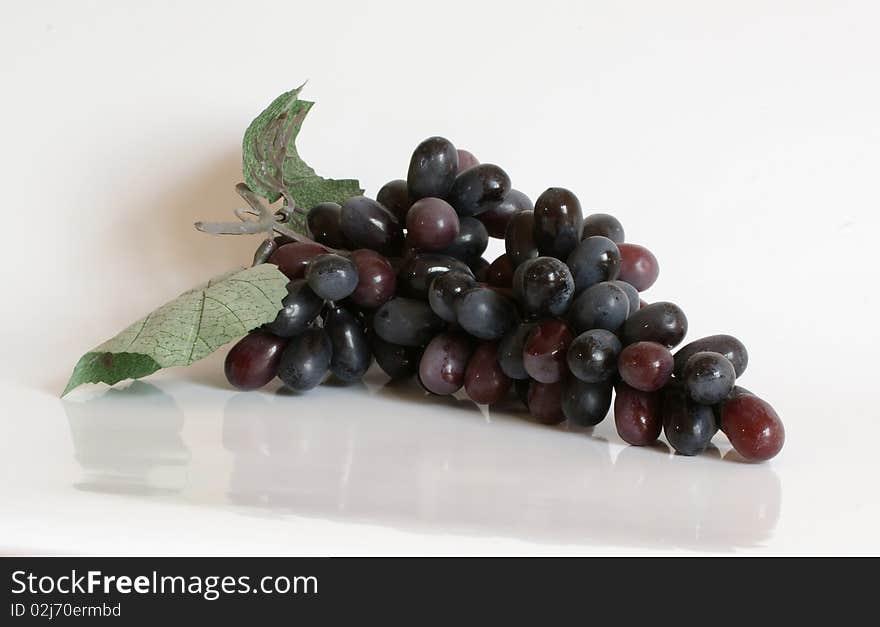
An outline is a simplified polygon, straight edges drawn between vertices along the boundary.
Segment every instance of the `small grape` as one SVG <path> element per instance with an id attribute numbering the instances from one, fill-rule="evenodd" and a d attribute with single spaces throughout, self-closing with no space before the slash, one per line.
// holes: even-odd
<path id="1" fill-rule="evenodd" d="M 225 374 L 230 384 L 237 388 L 244 390 L 251 390 L 261 388 L 275 378 L 283 349 L 287 345 L 287 340 L 261 330 L 256 330 L 251 332 L 236 343 L 228 353 L 225 360 Z"/>
<path id="2" fill-rule="evenodd" d="M 358 281 L 357 286 L 350 296 L 351 301 L 361 307 L 372 309 L 379 307 L 394 296 L 397 283 L 397 273 L 391 264 L 386 258 L 375 251 L 367 249 L 357 249 L 350 254 L 350 259 L 357 269 Z"/>
<path id="3" fill-rule="evenodd" d="M 279 270 L 286 275 L 288 279 L 293 280 L 302 278 L 311 259 L 319 255 L 329 253 L 328 249 L 316 243 L 298 242 L 292 242 L 280 245 L 270 257 L 267 262 L 278 266 Z"/>
<path id="4" fill-rule="evenodd" d="M 428 305 L 421 301 L 400 297 L 396 297 L 383 304 L 377 311 L 373 320 L 375 332 L 384 340 L 391 343 L 406 346 L 422 346 L 428 343 L 444 326 L 443 321 L 435 315 Z"/>
<path id="5" fill-rule="evenodd" d="M 335 301 L 345 298 L 352 294 L 358 285 L 359 280 L 357 268 L 350 259 L 336 254 L 325 254 L 316 257 L 311 260 L 306 271 L 305 277 L 310 287 L 318 297 L 326 300 Z"/>
<path id="6" fill-rule="evenodd" d="M 431 137 L 420 143 L 415 150 L 411 158 L 407 178 L 409 198 L 415 201 L 426 197 L 445 198 L 449 192 L 458 172 L 458 154 L 453 144 L 447 139 L 440 137 Z"/>
<path id="7" fill-rule="evenodd" d="M 629 310 L 628 315 L 631 315 L 640 309 L 642 304 L 638 290 L 630 284 L 624 281 L 618 279 L 610 282 L 623 290 L 629 301 Z"/>
<path id="8" fill-rule="evenodd" d="M 623 226 L 618 219 L 611 215 L 603 213 L 595 213 L 585 218 L 581 237 L 585 239 L 592 236 L 602 236 L 607 238 L 618 244 L 625 242 L 625 234 Z"/>
<path id="9" fill-rule="evenodd" d="M 618 246 L 620 253 L 620 271 L 619 278 L 634 286 L 639 292 L 644 291 L 653 285 L 659 275 L 659 264 L 655 256 L 646 248 L 636 244 L 622 243 Z"/>
<path id="10" fill-rule="evenodd" d="M 459 233 L 460 225 L 458 216 L 450 204 L 439 198 L 427 197 L 414 202 L 406 217 L 406 241 L 408 246 L 416 250 L 433 251 L 440 251 L 451 245 Z"/>
<path id="11" fill-rule="evenodd" d="M 577 197 L 569 190 L 562 188 L 549 188 L 539 196 L 534 205 L 533 237 L 540 255 L 554 257 L 565 260 L 580 242 L 583 223 L 583 213 Z"/>
<path id="12" fill-rule="evenodd" d="M 527 315 L 540 316 L 559 316 L 567 311 L 574 295 L 574 281 L 566 264 L 554 257 L 538 257 L 526 261 L 517 267 L 513 279 L 513 291 Z"/>
<path id="13" fill-rule="evenodd" d="M 469 264 L 480 258 L 488 246 L 489 236 L 485 226 L 480 221 L 473 217 L 461 217 L 459 232 L 450 245 L 443 249 L 441 253 L 464 261 Z"/>
<path id="14" fill-rule="evenodd" d="M 486 210 L 490 203 L 502 201 L 510 189 L 510 178 L 499 166 L 492 164 L 480 164 L 459 174 L 455 179 L 447 197 L 450 203 L 461 216 L 475 216 Z"/>
<path id="15" fill-rule="evenodd" d="M 437 275 L 431 282 L 428 293 L 428 301 L 431 308 L 439 317 L 448 322 L 456 322 L 455 303 L 459 296 L 476 285 L 474 278 L 467 274 L 455 270 Z"/>
<path id="16" fill-rule="evenodd" d="M 372 361 L 371 349 L 365 333 L 360 323 L 354 315 L 342 307 L 337 306 L 329 309 L 324 322 L 324 327 L 332 347 L 332 355 L 330 365 L 330 371 L 339 380 L 348 383 L 359 381 L 366 372 Z"/>
<path id="17" fill-rule="evenodd" d="M 575 290 L 577 294 L 597 283 L 616 280 L 620 272 L 621 258 L 617 245 L 610 239 L 600 236 L 591 236 L 578 243 L 567 258 L 567 262 L 575 282 Z"/>
<path id="18" fill-rule="evenodd" d="M 683 371 L 683 379 L 687 392 L 691 399 L 698 403 L 708 405 L 714 405 L 726 399 L 734 387 L 736 376 L 733 364 L 721 354 L 706 351 L 696 353 L 689 358 Z"/>
<path id="19" fill-rule="evenodd" d="M 468 361 L 473 351 L 472 341 L 464 334 L 452 332 L 440 333 L 430 341 L 421 357 L 419 367 L 419 377 L 422 384 L 427 390 L 435 394 L 444 395 L 452 394 L 459 390 L 464 383 L 465 373 Z"/>
<path id="20" fill-rule="evenodd" d="M 731 362 L 735 370 L 736 377 L 740 377 L 744 372 L 748 364 L 748 353 L 744 344 L 733 336 L 720 334 L 702 338 L 689 343 L 678 350 L 674 355 L 675 361 L 674 375 L 682 378 L 685 365 L 690 357 L 699 352 L 707 351 L 721 354 Z"/>
<path id="21" fill-rule="evenodd" d="M 405 224 L 408 211 L 413 203 L 409 196 L 406 180 L 398 179 L 386 183 L 379 191 L 376 197 L 376 201 L 392 213 L 400 224 Z"/>
<path id="22" fill-rule="evenodd" d="M 562 407 L 562 386 L 561 382 L 551 383 L 543 383 L 536 381 L 531 381 L 528 386 L 527 400 L 526 404 L 532 416 L 543 424 L 554 425 L 563 422 L 565 418 Z"/>
<path id="23" fill-rule="evenodd" d="M 627 346 L 621 351 L 618 361 L 618 368 L 622 379 L 630 386 L 641 391 L 650 392 L 659 390 L 666 385 L 672 375 L 673 365 L 672 353 L 663 345 L 653 342 L 644 341 L 634 343 Z"/>
<path id="24" fill-rule="evenodd" d="M 562 383 L 561 396 L 561 405 L 563 413 L 570 422 L 579 426 L 590 427 L 597 425 L 605 418 L 611 405 L 612 393 L 612 385 L 606 382 L 590 383 L 581 380 L 573 376 L 567 376 Z"/>
<path id="25" fill-rule="evenodd" d="M 617 384 L 614 405 L 615 424 L 618 433 L 623 440 L 632 445 L 639 446 L 646 446 L 651 444 L 659 438 L 662 427 L 661 404 L 661 393 L 640 391 L 621 382 Z"/>
<path id="26" fill-rule="evenodd" d="M 556 319 L 551 319 L 538 323 L 526 339 L 523 354 L 523 365 L 529 376 L 540 383 L 554 383 L 560 381 L 565 373 L 566 367 L 567 352 L 573 338 L 571 332 L 565 323 Z"/>
<path id="27" fill-rule="evenodd" d="M 451 271 L 461 272 L 473 277 L 473 273 L 463 261 L 448 256 L 434 253 L 418 253 L 410 256 L 405 260 L 399 270 L 397 279 L 398 291 L 406 296 L 423 299 L 427 299 L 428 291 L 431 281 L 439 275 Z"/>
<path id="28" fill-rule="evenodd" d="M 340 223 L 342 232 L 354 247 L 373 249 L 385 255 L 393 255 L 402 250 L 404 243 L 404 237 L 402 227 L 393 214 L 376 201 L 363 196 L 356 196 L 346 200 L 342 206 Z"/>
<path id="29" fill-rule="evenodd" d="M 498 358 L 499 364 L 503 372 L 509 377 L 516 380 L 527 380 L 529 376 L 526 371 L 523 362 L 523 356 L 526 340 L 537 323 L 531 322 L 526 322 L 520 324 L 503 336 L 499 343 Z"/>
<path id="30" fill-rule="evenodd" d="M 490 236 L 494 238 L 504 239 L 508 225 L 513 215 L 522 211 L 533 210 L 534 206 L 528 196 L 516 189 L 511 189 L 501 201 L 488 203 L 486 209 L 478 215 L 478 219 L 485 225 Z"/>
<path id="31" fill-rule="evenodd" d="M 622 349 L 620 341 L 612 332 L 602 329 L 592 329 L 577 336 L 569 346 L 566 359 L 569 369 L 574 376 L 583 381 L 591 383 L 611 380 L 617 372 L 618 357 Z"/>
<path id="32" fill-rule="evenodd" d="M 351 246 L 341 229 L 341 206 L 332 202 L 326 202 L 315 205 L 308 211 L 306 219 L 309 232 L 317 243 L 337 249 L 347 249 Z"/>
<path id="33" fill-rule="evenodd" d="M 575 298 L 569 312 L 569 321 L 575 333 L 580 333 L 594 329 L 602 329 L 615 332 L 624 324 L 629 313 L 630 303 L 625 292 L 614 282 L 602 282 L 588 288 Z"/>
<path id="34" fill-rule="evenodd" d="M 303 391 L 311 389 L 319 385 L 329 371 L 332 354 L 331 342 L 323 328 L 313 328 L 307 330 L 291 339 L 289 343 L 282 353 L 279 365 L 278 376 L 287 387 L 297 391 Z"/>
<path id="35" fill-rule="evenodd" d="M 667 302 L 658 302 L 646 306 L 631 314 L 621 328 L 620 336 L 624 345 L 642 341 L 650 341 L 659 343 L 671 348 L 679 344 L 686 334 L 688 325 L 687 319 L 684 313 L 677 305 Z"/>
<path id="36" fill-rule="evenodd" d="M 751 461 L 765 461 L 777 455 L 783 447 L 785 439 L 785 432 L 783 424 L 775 410 L 765 401 L 748 393 L 741 393 L 724 402 L 721 413 L 722 428 L 736 451 L 745 459 Z"/>
<path id="37" fill-rule="evenodd" d="M 670 445 L 680 454 L 690 456 L 695 455 L 705 450 L 717 430 L 717 426 L 711 407 L 695 403 L 688 398 L 683 388 L 678 385 L 672 385 L 663 390 L 662 397 L 661 413 L 663 418 L 663 430 Z"/>
<path id="38" fill-rule="evenodd" d="M 282 308 L 278 313 L 273 321 L 266 326 L 267 330 L 281 337 L 292 337 L 305 331 L 312 322 L 319 314 L 324 304 L 324 300 L 315 294 L 304 279 L 299 279 L 290 282 L 287 287 L 288 294 L 282 299 Z"/>
<path id="39" fill-rule="evenodd" d="M 475 403 L 491 405 L 503 399 L 511 387 L 512 381 L 503 371 L 498 360 L 498 342 L 484 342 L 479 345 L 470 358 L 465 372 L 464 383 L 465 391 Z"/>
<path id="40" fill-rule="evenodd" d="M 455 300 L 454 309 L 458 323 L 468 334 L 483 340 L 497 340 L 517 325 L 519 316 L 512 301 L 490 288 L 475 287 L 466 291 Z"/>

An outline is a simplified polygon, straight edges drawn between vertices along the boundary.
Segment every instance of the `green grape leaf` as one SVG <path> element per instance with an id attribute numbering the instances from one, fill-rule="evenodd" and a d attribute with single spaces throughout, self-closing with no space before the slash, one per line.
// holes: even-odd
<path id="1" fill-rule="evenodd" d="M 342 203 L 346 198 L 364 193 L 356 179 L 327 179 L 320 176 L 298 155 L 295 142 L 303 121 L 314 103 L 299 99 L 301 86 L 279 96 L 248 126 L 243 139 L 243 173 L 245 181 L 252 190 L 272 203 L 285 194 L 296 206 L 307 209 L 321 202 L 331 202 Z"/>
<path id="2" fill-rule="evenodd" d="M 163 368 L 189 365 L 211 353 L 221 346 L 274 319 L 282 305 L 288 279 L 274 264 L 262 264 L 250 268 L 221 275 L 167 303 L 84 355 L 76 365 L 62 396 L 82 384 L 103 382 L 112 385 L 125 379 L 138 379 Z"/>

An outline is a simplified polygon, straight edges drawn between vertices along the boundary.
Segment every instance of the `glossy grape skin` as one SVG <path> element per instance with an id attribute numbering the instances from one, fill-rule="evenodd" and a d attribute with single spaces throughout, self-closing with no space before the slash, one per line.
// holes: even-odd
<path id="1" fill-rule="evenodd" d="M 580 203 L 572 192 L 563 188 L 549 188 L 538 197 L 534 205 L 533 235 L 539 254 L 565 260 L 580 242 L 583 223 L 583 215 Z"/>
<path id="2" fill-rule="evenodd" d="M 564 263 L 554 257 L 537 257 L 520 264 L 514 273 L 512 284 L 514 293 L 527 316 L 559 316 L 565 313 L 571 303 L 574 293 L 574 283 L 570 272 Z"/>
<path id="3" fill-rule="evenodd" d="M 486 279 L 489 285 L 506 288 L 512 288 L 514 270 L 506 253 L 501 255 L 492 262 L 489 267 L 486 274 Z"/>
<path id="4" fill-rule="evenodd" d="M 538 257 L 538 250 L 534 238 L 534 211 L 523 211 L 511 216 L 505 235 L 505 251 L 511 264 L 515 268 L 528 259 Z"/>
<path id="5" fill-rule="evenodd" d="M 318 203 L 308 211 L 306 221 L 313 240 L 320 244 L 338 249 L 350 249 L 350 244 L 341 229 L 341 206 L 332 202 Z"/>
<path id="6" fill-rule="evenodd" d="M 465 171 L 480 164 L 479 160 L 469 151 L 464 149 L 457 149 L 458 161 L 458 174 Z"/>
<path id="7" fill-rule="evenodd" d="M 488 232 L 482 222 L 472 217 L 461 217 L 459 233 L 448 247 L 444 248 L 441 253 L 464 261 L 469 264 L 479 259 L 488 246 L 489 238 Z"/>
<path id="8" fill-rule="evenodd" d="M 678 385 L 670 385 L 662 392 L 661 411 L 665 436 L 670 445 L 680 454 L 690 456 L 696 455 L 705 450 L 714 435 L 717 431 L 717 427 L 711 407 L 695 403 L 688 398 L 683 388 Z"/>
<path id="9" fill-rule="evenodd" d="M 488 203 L 485 210 L 478 215 L 478 219 L 485 225 L 490 236 L 494 238 L 504 239 L 508 225 L 513 215 L 522 211 L 534 209 L 533 203 L 527 195 L 517 189 L 510 189 L 501 201 Z"/>
<path id="10" fill-rule="evenodd" d="M 504 398 L 510 389 L 512 381 L 503 371 L 498 361 L 498 342 L 484 342 L 479 345 L 471 356 L 465 372 L 464 383 L 465 390 L 471 400 L 477 403 L 490 405 L 498 402 Z"/>
<path id="11" fill-rule="evenodd" d="M 290 282 L 287 286 L 288 293 L 282 301 L 282 308 L 273 321 L 266 326 L 267 330 L 281 337 L 291 337 L 303 332 L 319 314 L 324 304 L 324 300 L 315 294 L 304 279 L 299 279 Z"/>
<path id="12" fill-rule="evenodd" d="M 377 308 L 394 296 L 397 283 L 397 272 L 386 258 L 377 252 L 367 249 L 359 249 L 351 252 L 350 259 L 357 269 L 358 279 L 357 286 L 350 296 L 350 300 L 358 306 L 371 309 Z"/>
<path id="13" fill-rule="evenodd" d="M 562 407 L 562 386 L 561 382 L 547 384 L 534 381 L 529 382 L 526 404 L 531 415 L 542 424 L 553 425 L 563 422 L 565 418 Z"/>
<path id="14" fill-rule="evenodd" d="M 724 402 L 721 413 L 722 429 L 729 439 L 735 450 L 745 459 L 751 461 L 765 461 L 777 455 L 783 447 L 785 439 L 785 432 L 783 424 L 775 410 L 765 401 L 748 393 L 741 393 Z"/>
<path id="15" fill-rule="evenodd" d="M 411 255 L 405 259 L 398 273 L 397 279 L 399 292 L 407 296 L 422 299 L 427 299 L 428 289 L 431 283 L 438 275 L 451 271 L 459 272 L 472 276 L 472 272 L 468 266 L 460 260 L 448 256 L 435 253 L 419 253 Z"/>
<path id="16" fill-rule="evenodd" d="M 659 343 L 671 348 L 679 344 L 686 335 L 688 324 L 685 314 L 677 305 L 667 302 L 656 302 L 638 310 L 629 317 L 621 328 L 620 337 L 624 345 L 640 341 L 651 341 Z"/>
<path id="17" fill-rule="evenodd" d="M 496 340 L 500 338 L 516 326 L 520 320 L 514 302 L 490 288 L 474 287 L 464 292 L 455 300 L 454 307 L 457 322 L 468 334 L 483 340 Z"/>
<path id="18" fill-rule="evenodd" d="M 328 373 L 332 356 L 332 347 L 329 339 L 323 328 L 312 328 L 292 338 L 282 353 L 278 370 L 278 377 L 288 388 L 298 391 L 304 391 L 317 387 Z"/>
<path id="19" fill-rule="evenodd" d="M 624 382 L 617 383 L 614 404 L 615 426 L 620 437 L 627 443 L 637 446 L 646 446 L 655 442 L 659 437 L 662 429 L 661 398 L 661 392 L 644 392 L 631 387 Z"/>
<path id="20" fill-rule="evenodd" d="M 633 388 L 646 392 L 651 392 L 659 390 L 664 387 L 672 375 L 673 365 L 673 358 L 671 352 L 663 345 L 653 342 L 644 341 L 631 344 L 627 346 L 621 351 L 618 361 L 618 369 L 623 381 Z"/>
<path id="21" fill-rule="evenodd" d="M 585 382 L 594 383 L 611 380 L 617 372 L 618 357 L 622 349 L 620 341 L 612 332 L 602 329 L 592 329 L 580 334 L 573 340 L 568 349 L 566 359 L 570 372 L 577 378 Z"/>
<path id="22" fill-rule="evenodd" d="M 411 158 L 407 178 L 409 197 L 414 201 L 427 197 L 446 198 L 458 173 L 458 154 L 453 144 L 447 139 L 440 137 L 431 137 L 420 143 L 415 150 Z"/>
<path id="23" fill-rule="evenodd" d="M 385 184 L 378 192 L 376 199 L 379 203 L 394 215 L 400 224 L 405 224 L 407 214 L 413 203 L 409 196 L 406 180 L 396 179 Z"/>
<path id="24" fill-rule="evenodd" d="M 551 319 L 538 323 L 528 336 L 525 343 L 523 353 L 523 364 L 526 371 L 531 378 L 541 383 L 554 383 L 561 380 L 566 371 L 567 361 L 567 351 L 573 339 L 571 332 L 565 323 L 559 320 Z"/>
<path id="25" fill-rule="evenodd" d="M 461 272 L 452 271 L 437 275 L 430 284 L 428 294 L 428 302 L 434 313 L 447 322 L 456 322 L 455 307 L 455 302 L 462 293 L 474 287 L 477 283 L 472 276 Z"/>
<path id="26" fill-rule="evenodd" d="M 538 323 L 524 322 L 503 336 L 499 343 L 498 356 L 499 365 L 504 373 L 509 377 L 516 380 L 527 380 L 529 376 L 524 367 L 523 358 L 524 349 L 527 338 Z"/>
<path id="27" fill-rule="evenodd" d="M 267 262 L 278 266 L 279 270 L 291 280 L 299 279 L 303 277 L 310 260 L 319 255 L 329 253 L 328 249 L 318 243 L 292 242 L 281 245 L 269 258 Z"/>
<path id="28" fill-rule="evenodd" d="M 424 388 L 435 394 L 444 395 L 453 394 L 463 386 L 468 361 L 473 351 L 473 342 L 464 334 L 453 332 L 446 332 L 438 335 L 430 341 L 421 357 L 419 367 L 419 378 Z"/>
<path id="29" fill-rule="evenodd" d="M 616 244 L 609 239 L 601 236 L 593 236 L 585 239 L 576 246 L 566 260 L 575 282 L 575 291 L 578 295 L 584 290 L 598 283 L 617 279 L 620 269 L 621 258 Z"/>
<path id="30" fill-rule="evenodd" d="M 638 290 L 630 284 L 618 279 L 618 280 L 609 281 L 624 291 L 629 301 L 629 315 L 631 315 L 640 309 L 641 309 L 642 303 Z"/>
<path id="31" fill-rule="evenodd" d="M 744 344 L 735 337 L 724 334 L 719 334 L 702 338 L 689 343 L 678 350 L 674 355 L 675 361 L 674 373 L 676 377 L 682 377 L 685 365 L 690 357 L 699 352 L 707 351 L 721 354 L 730 361 L 734 368 L 736 377 L 740 377 L 744 372 L 748 364 L 748 353 Z"/>
<path id="32" fill-rule="evenodd" d="M 224 370 L 228 382 L 235 387 L 242 390 L 251 390 L 261 388 L 275 378 L 283 349 L 287 345 L 287 340 L 262 330 L 256 330 L 251 332 L 236 343 L 226 355 Z"/>
<path id="33" fill-rule="evenodd" d="M 345 309 L 340 306 L 329 308 L 324 321 L 324 327 L 332 347 L 332 355 L 330 365 L 330 371 L 339 380 L 348 383 L 359 381 L 364 375 L 372 362 L 372 352 L 365 332 L 356 316 Z"/>
<path id="34" fill-rule="evenodd" d="M 340 223 L 342 232 L 353 247 L 360 248 L 366 248 L 377 251 L 385 255 L 393 255 L 402 250 L 404 243 L 404 238 L 402 226 L 392 213 L 375 200 L 362 196 L 350 197 L 342 206 Z"/>
<path id="35" fill-rule="evenodd" d="M 500 202 L 509 191 L 511 184 L 509 176 L 496 164 L 480 164 L 461 173 L 456 177 L 447 197 L 449 202 L 461 216 L 475 216 L 486 210 L 490 203 Z"/>
<path id="36" fill-rule="evenodd" d="M 646 248 L 637 244 L 627 243 L 622 243 L 618 246 L 620 253 L 621 261 L 619 278 L 632 285 L 640 292 L 644 291 L 651 287 L 659 276 L 659 263 L 654 255 Z"/>
<path id="37" fill-rule="evenodd" d="M 375 333 L 370 336 L 370 345 L 377 364 L 393 380 L 399 379 L 411 376 L 417 372 L 423 349 L 419 346 L 404 346 L 390 343 L 384 340 Z"/>
<path id="38" fill-rule="evenodd" d="M 396 297 L 383 304 L 377 311 L 373 320 L 374 331 L 384 340 L 391 343 L 406 346 L 422 346 L 428 343 L 445 325 L 442 319 L 436 316 L 427 304 L 421 301 L 402 297 Z"/>
<path id="39" fill-rule="evenodd" d="M 336 254 L 325 254 L 316 257 L 311 260 L 306 271 L 305 277 L 309 285 L 318 297 L 326 300 L 335 301 L 345 298 L 352 294 L 356 288 L 359 280 L 357 268 L 350 259 Z"/>
<path id="40" fill-rule="evenodd" d="M 612 395 L 612 384 L 605 382 L 589 383 L 569 375 L 563 380 L 561 392 L 561 405 L 564 416 L 572 423 L 584 427 L 591 427 L 597 425 L 605 418 L 611 405 Z"/>
<path id="41" fill-rule="evenodd" d="M 689 358 L 683 371 L 683 381 L 688 394 L 695 402 L 707 405 L 714 405 L 726 399 L 733 389 L 735 384 L 736 376 L 733 364 L 721 354 L 706 351 L 696 353 Z"/>
<path id="42" fill-rule="evenodd" d="M 575 333 L 581 333 L 594 329 L 602 329 L 615 332 L 622 326 L 628 317 L 630 304 L 627 296 L 620 287 L 611 282 L 602 282 L 588 288 L 573 300 L 568 316 L 570 325 Z"/>
<path id="43" fill-rule="evenodd" d="M 588 216 L 584 219 L 582 234 L 583 239 L 593 236 L 602 236 L 607 238 L 618 244 L 625 242 L 625 232 L 623 227 L 619 220 L 611 215 L 603 213 L 595 213 Z"/>
<path id="44" fill-rule="evenodd" d="M 414 202 L 406 217 L 406 242 L 409 247 L 416 250 L 433 251 L 439 251 L 449 246 L 459 234 L 460 225 L 458 216 L 450 204 L 440 198 L 426 197 Z"/>

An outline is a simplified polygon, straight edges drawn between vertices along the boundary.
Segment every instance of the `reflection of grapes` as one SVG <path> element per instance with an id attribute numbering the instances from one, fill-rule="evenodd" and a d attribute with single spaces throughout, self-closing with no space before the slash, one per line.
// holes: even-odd
<path id="1" fill-rule="evenodd" d="M 650 445 L 663 432 L 677 452 L 691 456 L 704 450 L 721 425 L 742 458 L 764 460 L 778 453 L 784 439 L 782 424 L 770 406 L 734 384 L 749 363 L 745 346 L 731 335 L 715 335 L 689 343 L 672 355 L 687 333 L 688 321 L 681 308 L 670 302 L 645 303 L 638 293 L 652 286 L 660 273 L 656 257 L 645 247 L 624 241 L 624 228 L 615 217 L 600 212 L 584 217 L 578 197 L 566 188 L 552 187 L 534 202 L 511 186 L 510 177 L 496 164 L 480 164 L 472 154 L 437 136 L 422 141 L 413 153 L 406 180 L 396 179 L 383 186 L 376 201 L 359 195 L 339 205 L 324 202 L 307 211 L 308 228 L 317 243 L 279 242 L 269 259 L 292 280 L 276 320 L 246 336 L 229 352 L 226 369 L 231 384 L 246 389 L 262 386 L 276 375 L 290 388 L 303 391 L 321 383 L 328 374 L 345 383 L 360 380 L 375 357 L 378 366 L 393 379 L 417 375 L 424 388 L 436 394 L 454 394 L 462 388 L 475 402 L 494 405 L 514 391 L 538 421 L 552 425 L 564 420 L 587 428 L 604 420 L 616 387 L 615 422 L 620 437 L 632 445 Z M 504 238 L 505 252 L 491 263 L 482 258 L 490 237 Z"/>

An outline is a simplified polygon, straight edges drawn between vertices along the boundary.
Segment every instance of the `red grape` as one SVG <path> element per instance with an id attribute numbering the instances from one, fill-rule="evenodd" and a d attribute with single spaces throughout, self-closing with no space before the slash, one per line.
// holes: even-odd
<path id="1" fill-rule="evenodd" d="M 481 404 L 494 404 L 501 400 L 509 391 L 511 384 L 511 380 L 502 370 L 498 361 L 498 342 L 487 342 L 479 345 L 469 360 L 465 373 L 464 382 L 465 390 L 470 398 L 475 402 Z"/>
<path id="2" fill-rule="evenodd" d="M 621 265 L 618 279 L 633 285 L 639 292 L 644 291 L 653 285 L 659 275 L 659 264 L 656 258 L 650 250 L 637 244 L 627 243 L 619 243 L 618 247 L 621 257 Z"/>
<path id="3" fill-rule="evenodd" d="M 250 333 L 236 343 L 226 356 L 225 365 L 225 374 L 230 384 L 242 390 L 250 390 L 262 387 L 272 380 L 276 375 L 282 352 L 288 340 L 264 331 L 258 330 Z"/>
<path id="4" fill-rule="evenodd" d="M 646 392 L 652 392 L 661 389 L 670 379 L 674 365 L 674 360 L 670 351 L 659 343 L 643 341 L 632 344 L 623 349 L 618 360 L 618 368 L 621 376 L 626 383 L 636 389 Z"/>
<path id="5" fill-rule="evenodd" d="M 721 428 L 728 437 L 735 450 L 744 458 L 751 461 L 765 461 L 777 455 L 783 446 L 785 439 L 784 426 L 775 410 L 764 400 L 748 394 L 741 394 L 727 400 L 723 405 L 721 415 Z"/>
<path id="6" fill-rule="evenodd" d="M 561 380 L 566 370 L 567 352 L 573 338 L 572 333 L 564 322 L 555 319 L 551 319 L 539 323 L 530 333 L 524 346 L 523 359 L 524 368 L 530 377 L 541 383 L 554 383 Z"/>
<path id="7" fill-rule="evenodd" d="M 660 397 L 659 393 L 638 390 L 624 383 L 620 383 L 616 388 L 616 394 L 614 402 L 614 415 L 617 432 L 623 440 L 632 445 L 641 446 L 649 445 L 658 439 L 661 432 L 662 424 Z"/>

